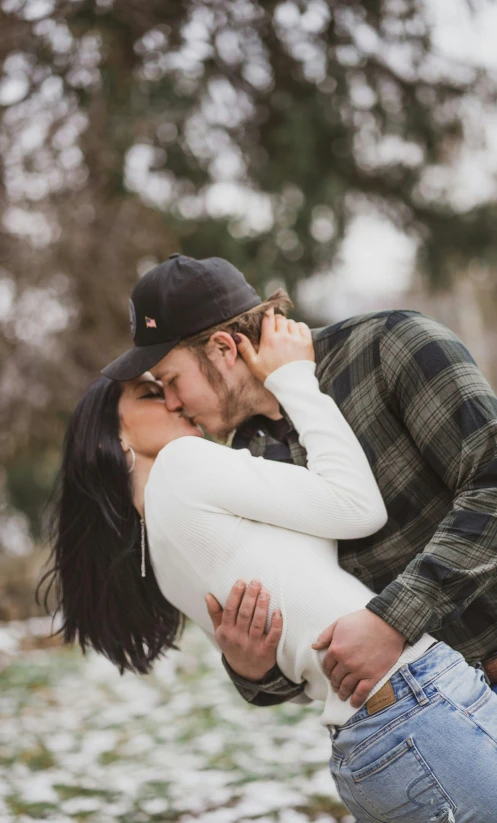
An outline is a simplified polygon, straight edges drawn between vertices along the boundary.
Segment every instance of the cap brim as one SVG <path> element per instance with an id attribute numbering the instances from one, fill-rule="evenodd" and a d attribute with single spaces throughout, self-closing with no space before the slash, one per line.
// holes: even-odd
<path id="1" fill-rule="evenodd" d="M 154 366 L 164 357 L 179 343 L 181 338 L 178 338 L 171 341 L 145 346 L 136 346 L 112 362 L 100 371 L 106 377 L 114 380 L 125 381 L 134 379 L 150 369 Z"/>

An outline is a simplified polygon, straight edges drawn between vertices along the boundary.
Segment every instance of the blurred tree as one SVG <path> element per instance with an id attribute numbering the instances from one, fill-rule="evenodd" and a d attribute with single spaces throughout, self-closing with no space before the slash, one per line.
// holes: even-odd
<path id="1" fill-rule="evenodd" d="M 441 56 L 434 47 L 427 5 L 419 0 L 270 0 L 208 0 L 0 0 L 0 357 L 0 448 L 10 467 L 6 480 L 11 496 L 36 521 L 47 475 L 33 469 L 50 456 L 76 398 L 102 365 L 128 346 L 127 299 L 137 276 L 176 249 L 199 258 L 216 254 L 234 261 L 262 294 L 283 283 L 295 297 L 297 281 L 329 266 L 353 217 L 366 209 L 377 209 L 419 241 L 420 262 L 433 285 L 446 283 L 450 273 L 476 258 L 492 261 L 496 257 L 495 204 L 487 201 L 463 210 L 453 205 L 443 181 L 462 146 L 485 138 L 474 131 L 475 115 L 494 104 L 497 85 L 490 73 Z"/>

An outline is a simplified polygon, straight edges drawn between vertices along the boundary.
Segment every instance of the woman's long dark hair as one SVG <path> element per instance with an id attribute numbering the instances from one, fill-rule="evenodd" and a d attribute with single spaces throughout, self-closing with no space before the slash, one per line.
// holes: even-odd
<path id="1" fill-rule="evenodd" d="M 147 674 L 155 660 L 169 648 L 177 648 L 174 643 L 183 628 L 184 616 L 163 597 L 152 570 L 147 550 L 147 569 L 145 578 L 140 577 L 141 537 L 139 516 L 133 505 L 131 484 L 125 456 L 120 444 L 118 403 L 121 393 L 120 383 L 100 376 L 89 388 L 73 414 L 65 437 L 62 468 L 58 480 L 49 528 L 52 548 L 50 565 L 37 586 L 37 601 L 43 583 L 50 581 L 43 597 L 46 609 L 50 591 L 54 584 L 57 598 L 55 614 L 61 613 L 62 625 L 59 631 L 67 643 L 78 641 L 84 654 L 88 646 L 103 654 L 116 664 L 122 674 L 126 670 Z"/>

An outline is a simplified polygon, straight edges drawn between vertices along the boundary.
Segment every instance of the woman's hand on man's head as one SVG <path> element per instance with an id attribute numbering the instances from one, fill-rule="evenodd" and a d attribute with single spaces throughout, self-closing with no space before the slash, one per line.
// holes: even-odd
<path id="1" fill-rule="evenodd" d="M 266 312 L 262 321 L 261 340 L 257 351 L 245 335 L 239 334 L 233 335 L 238 351 L 254 376 L 263 383 L 271 373 L 282 366 L 294 361 L 305 360 L 315 361 L 314 348 L 310 328 L 304 323 L 290 320 L 271 309 Z"/>
<path id="2" fill-rule="evenodd" d="M 239 580 L 232 588 L 223 608 L 212 594 L 207 594 L 205 598 L 209 615 L 214 626 L 216 640 L 225 658 L 232 670 L 245 679 L 255 681 L 261 680 L 276 665 L 276 652 L 282 629 L 282 614 L 277 610 L 273 613 L 269 630 L 265 631 L 270 599 L 269 594 L 259 581 L 253 581 L 247 586 L 245 582 Z"/>

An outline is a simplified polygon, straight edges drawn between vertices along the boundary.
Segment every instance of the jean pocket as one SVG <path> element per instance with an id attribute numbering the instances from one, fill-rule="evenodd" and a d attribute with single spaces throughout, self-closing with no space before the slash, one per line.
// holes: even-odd
<path id="1" fill-rule="evenodd" d="M 441 684 L 438 690 L 443 699 L 470 719 L 485 732 L 497 743 L 497 697 L 487 683 L 482 671 L 468 666 L 464 674 L 464 678 L 459 678 L 456 682 Z"/>
<path id="2" fill-rule="evenodd" d="M 483 733 L 492 740 L 494 746 L 497 745 L 497 695 L 485 684 L 485 689 L 478 700 L 465 709 L 464 713 L 478 728 Z"/>
<path id="3" fill-rule="evenodd" d="M 493 694 L 489 686 L 484 682 L 482 692 L 478 699 L 465 709 L 465 713 L 471 715 L 476 715 L 480 709 L 481 709 L 493 698 Z"/>
<path id="4" fill-rule="evenodd" d="M 351 773 L 354 788 L 362 798 L 357 797 L 366 809 L 381 816 L 382 821 L 403 821 L 411 823 L 426 823 L 428 811 L 432 816 L 444 809 L 455 811 L 455 805 L 441 785 L 415 745 L 413 738 L 409 737 L 380 758 L 367 766 Z"/>

